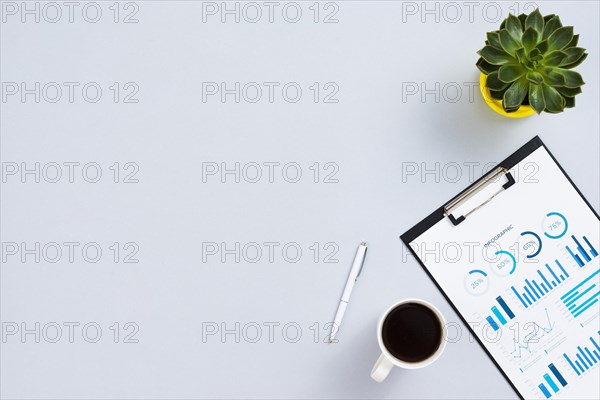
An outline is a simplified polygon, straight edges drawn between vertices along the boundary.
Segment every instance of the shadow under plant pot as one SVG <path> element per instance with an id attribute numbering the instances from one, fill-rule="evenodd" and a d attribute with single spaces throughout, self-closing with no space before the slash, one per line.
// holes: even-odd
<path id="1" fill-rule="evenodd" d="M 502 105 L 502 100 L 498 100 L 493 98 L 490 92 L 490 90 L 486 85 L 487 74 L 480 73 L 480 77 L 479 84 L 481 93 L 487 105 L 493 110 L 497 113 L 506 117 L 513 118 L 524 118 L 535 114 L 535 110 L 531 106 L 527 105 L 521 105 L 516 111 L 508 113 L 505 111 Z"/>

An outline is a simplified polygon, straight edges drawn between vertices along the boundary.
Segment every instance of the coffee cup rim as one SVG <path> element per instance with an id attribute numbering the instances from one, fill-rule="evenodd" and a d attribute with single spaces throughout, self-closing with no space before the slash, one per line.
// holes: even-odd
<path id="1" fill-rule="evenodd" d="M 396 366 L 407 369 L 418 369 L 429 365 L 438 359 L 445 347 L 447 334 L 446 327 L 446 322 L 444 317 L 438 308 L 426 300 L 414 298 L 410 298 L 401 300 L 390 306 L 382 315 L 379 320 L 377 330 L 378 343 L 381 350 L 386 357 Z M 408 303 L 415 303 L 423 305 L 432 310 L 438 318 L 442 327 L 442 340 L 437 350 L 429 357 L 423 361 L 415 362 L 409 362 L 398 359 L 388 351 L 383 342 L 382 333 L 383 323 L 390 312 L 399 306 Z"/>

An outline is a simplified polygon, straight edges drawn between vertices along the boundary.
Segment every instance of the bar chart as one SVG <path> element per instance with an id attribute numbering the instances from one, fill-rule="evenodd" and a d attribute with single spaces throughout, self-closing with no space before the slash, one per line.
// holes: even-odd
<path id="1" fill-rule="evenodd" d="M 566 360 L 571 367 L 577 374 L 579 376 L 583 374 L 594 366 L 600 362 L 600 347 L 597 340 L 590 336 L 589 340 L 590 344 L 587 346 L 577 346 L 577 351 L 574 356 L 570 357 L 565 353 L 563 355 Z M 600 331 L 598 331 L 599 337 L 600 335 Z"/>
<path id="2" fill-rule="evenodd" d="M 499 305 L 502 309 L 506 315 L 506 317 L 500 310 L 497 306 L 492 306 L 491 309 L 493 315 L 486 316 L 486 320 L 489 324 L 495 331 L 499 330 L 501 325 L 505 325 L 508 320 L 512 320 L 515 316 L 512 311 L 501 296 L 498 296 L 496 299 Z M 497 323 L 494 317 L 495 317 L 498 321 Z"/>
<path id="3" fill-rule="evenodd" d="M 554 394 L 560 392 L 559 383 L 561 387 L 566 387 L 568 383 L 560 372 L 554 364 L 549 364 L 548 367 L 553 376 L 553 378 L 548 372 L 543 375 L 544 382 L 540 383 L 538 387 L 542 393 L 546 398 L 550 398 Z M 554 381 L 557 380 L 558 384 Z"/>
<path id="4" fill-rule="evenodd" d="M 554 270 L 549 264 L 545 264 L 545 268 L 538 269 L 537 271 L 536 279 L 526 279 L 521 291 L 514 286 L 510 287 L 516 296 L 526 309 L 556 288 L 570 276 L 559 261 L 555 260 Z"/>
<path id="5" fill-rule="evenodd" d="M 598 287 L 600 283 L 599 278 L 600 269 L 597 269 L 582 281 L 561 297 L 561 300 L 567 308 L 571 314 L 575 317 L 579 316 L 591 307 L 598 303 L 600 294 L 600 291 Z"/>
<path id="6" fill-rule="evenodd" d="M 587 263 L 591 261 L 594 258 L 598 256 L 598 252 L 589 241 L 585 235 L 582 238 L 586 245 L 588 250 L 587 252 L 578 239 L 573 235 L 571 237 L 575 244 L 575 248 L 578 254 L 575 253 L 568 245 L 565 247 L 568 252 L 575 261 L 579 267 L 583 267 Z"/>

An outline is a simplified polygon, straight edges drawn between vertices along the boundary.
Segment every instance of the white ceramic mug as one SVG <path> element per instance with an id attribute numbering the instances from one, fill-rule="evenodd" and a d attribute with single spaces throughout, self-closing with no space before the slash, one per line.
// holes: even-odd
<path id="1" fill-rule="evenodd" d="M 382 382 L 388 375 L 394 366 L 409 369 L 416 369 L 424 367 L 434 362 L 441 354 L 445 348 L 447 335 L 445 319 L 439 310 L 430 303 L 420 299 L 406 299 L 396 303 L 387 309 L 382 316 L 379 321 L 377 329 L 377 336 L 380 349 L 382 353 L 372 369 L 371 378 L 378 382 Z M 436 316 L 440 323 L 442 331 L 440 342 L 437 350 L 426 359 L 418 362 L 409 362 L 401 360 L 392 355 L 384 345 L 382 333 L 383 325 L 390 312 L 400 306 L 409 303 L 415 303 L 426 307 L 432 311 Z"/>

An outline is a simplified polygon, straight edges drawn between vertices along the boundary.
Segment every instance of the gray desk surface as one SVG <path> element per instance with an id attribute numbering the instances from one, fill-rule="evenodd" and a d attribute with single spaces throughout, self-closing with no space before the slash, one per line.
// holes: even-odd
<path id="1" fill-rule="evenodd" d="M 1 312 L 5 339 L 1 346 L 1 396 L 15 398 L 515 398 L 515 394 L 414 259 L 406 254 L 399 235 L 538 133 L 597 211 L 599 203 L 599 34 L 597 1 L 544 2 L 542 12 L 559 14 L 564 24 L 574 25 L 590 55 L 579 70 L 587 81 L 576 107 L 562 114 L 511 120 L 495 115 L 483 102 L 477 89 L 476 53 L 486 36 L 509 11 L 531 11 L 531 2 L 459 3 L 364 1 L 319 3 L 316 23 L 313 1 L 273 5 L 273 22 L 269 22 L 269 6 L 257 2 L 263 15 L 256 24 L 256 6 L 240 3 L 240 23 L 210 13 L 222 3 L 142 1 L 118 4 L 118 16 L 112 2 L 76 3 L 71 24 L 68 6 L 60 6 L 62 16 L 55 24 L 56 10 L 41 3 L 39 24 L 4 0 L 1 30 L 2 130 L 1 154 L 4 173 L 20 168 L 2 184 L 2 227 Z M 386 382 L 378 385 L 368 375 L 379 353 L 374 330 L 379 314 L 390 304 L 405 297 L 420 297 L 437 304 L 449 321 L 458 324 L 462 333 L 433 366 L 417 371 L 394 370 Z M 336 345 L 323 344 L 358 243 L 364 239 L 371 245 Z M 223 81 L 232 90 L 240 82 L 240 103 L 235 103 L 235 93 L 209 95 Z M 222 163 L 231 170 L 240 163 L 240 183 L 233 174 L 204 174 Z M 40 162 L 40 183 L 32 172 L 21 179 L 22 168 L 32 169 Z M 65 242 L 75 242 L 72 263 Z M 262 175 L 255 184 L 256 166 L 260 164 Z M 22 89 L 34 89 L 22 102 Z M 94 344 L 95 331 L 99 326 L 103 333 Z M 55 184 L 56 164 L 63 176 Z M 69 183 L 69 161 L 75 173 Z M 258 86 L 263 96 L 254 104 Z"/>

